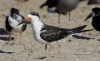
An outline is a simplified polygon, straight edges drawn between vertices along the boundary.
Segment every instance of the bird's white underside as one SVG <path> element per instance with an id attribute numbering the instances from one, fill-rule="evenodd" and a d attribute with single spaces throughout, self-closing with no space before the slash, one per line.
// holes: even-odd
<path id="1" fill-rule="evenodd" d="M 22 24 L 18 26 L 17 26 L 19 22 L 14 19 L 10 16 L 9 15 L 8 19 L 10 26 L 13 27 L 12 31 L 9 33 L 12 34 L 16 32 L 20 32 L 21 34 L 22 30 L 23 29 L 21 29 L 23 24 Z"/>

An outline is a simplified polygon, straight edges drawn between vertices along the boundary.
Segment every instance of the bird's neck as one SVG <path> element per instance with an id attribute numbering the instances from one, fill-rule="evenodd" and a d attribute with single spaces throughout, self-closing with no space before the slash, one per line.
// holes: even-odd
<path id="1" fill-rule="evenodd" d="M 33 32 L 37 33 L 38 31 L 39 33 L 44 24 L 38 19 L 36 21 L 34 18 L 34 21 L 31 21 L 31 25 L 33 30 Z"/>

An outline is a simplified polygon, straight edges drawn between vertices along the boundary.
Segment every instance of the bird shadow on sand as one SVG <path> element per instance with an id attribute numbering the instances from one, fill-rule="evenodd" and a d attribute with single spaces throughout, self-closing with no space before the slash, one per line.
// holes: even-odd
<path id="1" fill-rule="evenodd" d="M 0 35 L 9 35 L 9 33 L 7 31 L 6 32 L 4 28 L 0 28 Z M 9 38 L 7 37 L 0 37 L 0 40 L 7 41 L 9 41 Z M 10 39 L 14 40 L 16 38 L 13 37 Z"/>
<path id="2" fill-rule="evenodd" d="M 95 38 L 88 37 L 76 35 L 77 34 L 71 36 L 77 39 L 82 39 L 86 40 L 95 39 Z"/>
<path id="3" fill-rule="evenodd" d="M 16 53 L 14 52 L 5 52 L 1 50 L 0 49 L 0 53 L 4 53 L 9 54 Z"/>
<path id="4" fill-rule="evenodd" d="M 5 35 L 10 34 L 2 28 L 0 28 L 0 35 L 2 35 L 7 34 Z"/>
<path id="5" fill-rule="evenodd" d="M 7 41 L 9 41 L 9 38 L 7 37 L 0 37 L 0 40 Z M 16 38 L 12 37 L 11 36 L 11 40 L 14 40 Z"/>

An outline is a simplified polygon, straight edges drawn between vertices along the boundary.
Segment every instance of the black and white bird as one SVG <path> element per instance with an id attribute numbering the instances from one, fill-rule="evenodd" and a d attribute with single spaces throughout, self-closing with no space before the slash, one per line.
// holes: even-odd
<path id="1" fill-rule="evenodd" d="M 92 26 L 98 31 L 100 31 L 100 8 L 98 7 L 94 7 L 96 8 L 93 8 L 91 13 L 89 14 L 85 20 L 86 21 L 88 19 L 92 17 Z"/>
<path id="2" fill-rule="evenodd" d="M 48 25 L 42 22 L 41 22 L 39 14 L 36 12 L 32 12 L 28 14 L 28 16 L 24 19 L 26 20 L 24 20 L 17 25 L 19 25 L 25 22 L 30 22 L 32 27 L 33 32 L 33 36 L 35 40 L 41 43 L 45 44 L 45 51 L 47 48 L 48 43 L 50 46 L 50 52 L 52 47 L 51 44 L 52 44 L 60 41 L 61 43 L 62 39 L 63 39 L 69 35 L 73 34 L 74 33 L 79 33 L 87 31 L 91 31 L 89 30 L 82 31 L 87 25 L 80 26 L 75 28 L 71 29 L 60 28 Z"/>
<path id="3" fill-rule="evenodd" d="M 17 33 L 15 32 L 20 33 L 20 42 L 22 38 L 22 31 L 23 33 L 26 29 L 27 25 L 28 24 L 24 23 L 18 26 L 16 25 L 22 21 L 23 18 L 24 20 L 24 17 L 23 16 L 19 14 L 19 10 L 15 8 L 11 8 L 9 12 L 6 16 L 5 25 L 6 31 L 8 31 L 10 35 L 9 38 L 11 42 L 11 34 L 15 33 Z"/>
<path id="4" fill-rule="evenodd" d="M 48 10 L 47 8 L 48 12 L 57 13 L 59 14 L 58 21 L 59 24 L 60 22 L 60 14 L 67 15 L 68 11 L 69 13 L 69 22 L 70 20 L 70 12 L 78 6 L 79 0 L 46 0 L 46 2 L 39 7 L 42 8 L 45 6 L 48 6 Z M 49 9 L 53 7 L 57 8 L 55 10 L 51 10 Z"/>

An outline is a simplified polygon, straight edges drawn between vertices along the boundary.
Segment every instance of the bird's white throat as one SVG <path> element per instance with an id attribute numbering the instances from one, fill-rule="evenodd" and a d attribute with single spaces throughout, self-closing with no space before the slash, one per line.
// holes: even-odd
<path id="1" fill-rule="evenodd" d="M 30 22 L 33 30 L 33 32 L 38 33 L 36 32 L 40 32 L 40 31 L 44 24 L 43 24 L 37 16 L 34 16 L 32 17 Z"/>
<path id="2" fill-rule="evenodd" d="M 32 27 L 33 33 L 33 35 L 34 39 L 41 43 L 46 43 L 43 39 L 42 40 L 40 36 L 41 30 L 42 28 L 44 24 L 43 24 L 37 16 L 34 16 L 32 17 L 30 22 Z M 33 19 L 33 17 L 34 17 L 34 18 Z"/>

